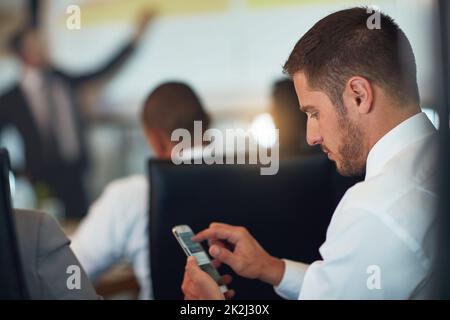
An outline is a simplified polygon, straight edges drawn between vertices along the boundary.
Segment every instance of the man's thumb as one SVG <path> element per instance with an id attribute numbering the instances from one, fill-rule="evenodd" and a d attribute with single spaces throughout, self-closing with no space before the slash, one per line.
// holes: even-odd
<path id="1" fill-rule="evenodd" d="M 193 256 L 189 256 L 191 257 L 188 257 L 186 268 L 186 271 L 191 278 L 193 278 L 200 268 L 198 266 L 196 260 Z"/>

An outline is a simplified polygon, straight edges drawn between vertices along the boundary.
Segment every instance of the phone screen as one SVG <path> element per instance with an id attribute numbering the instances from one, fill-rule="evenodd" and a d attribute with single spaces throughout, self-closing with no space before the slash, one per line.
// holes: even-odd
<path id="1" fill-rule="evenodd" d="M 217 269 L 213 266 L 209 257 L 203 248 L 199 243 L 192 241 L 194 234 L 191 229 L 183 232 L 177 231 L 173 232 L 188 256 L 194 256 L 199 266 L 202 270 L 210 275 L 221 287 L 221 292 L 226 292 L 227 290 L 226 286 L 223 285 L 222 279 Z"/>

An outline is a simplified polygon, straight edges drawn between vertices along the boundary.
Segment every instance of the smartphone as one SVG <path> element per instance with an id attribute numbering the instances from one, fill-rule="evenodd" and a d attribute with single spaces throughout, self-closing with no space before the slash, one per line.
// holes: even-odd
<path id="1" fill-rule="evenodd" d="M 192 238 L 194 234 L 191 228 L 187 225 L 180 225 L 173 227 L 172 231 L 175 237 L 183 249 L 187 256 L 194 256 L 199 266 L 202 270 L 210 275 L 216 282 L 219 286 L 222 293 L 228 292 L 227 286 L 223 284 L 222 279 L 219 273 L 216 268 L 212 265 L 211 261 L 208 255 L 201 245 L 200 243 L 193 242 Z"/>

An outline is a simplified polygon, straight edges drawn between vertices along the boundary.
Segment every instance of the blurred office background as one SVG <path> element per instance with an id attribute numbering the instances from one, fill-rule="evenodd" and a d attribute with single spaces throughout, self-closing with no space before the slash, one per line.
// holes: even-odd
<path id="1" fill-rule="evenodd" d="M 142 135 L 138 118 L 141 105 L 147 94 L 161 82 L 174 79 L 187 82 L 196 89 L 213 119 L 213 126 L 219 128 L 255 128 L 255 134 L 272 143 L 273 125 L 270 111 L 273 104 L 272 87 L 274 82 L 283 77 L 282 66 L 296 41 L 319 19 L 332 11 L 355 5 L 375 5 L 395 18 L 410 39 L 417 59 L 419 85 L 423 106 L 437 125 L 437 117 L 433 112 L 434 65 L 430 55 L 433 45 L 431 34 L 434 0 L 406 0 L 368 2 L 364 1 L 250 0 L 163 0 L 111 0 L 107 1 L 89 0 L 50 0 L 44 1 L 0 0 L 0 40 L 2 47 L 0 54 L 0 94 L 13 85 L 20 76 L 20 66 L 7 49 L 8 38 L 33 15 L 44 29 L 48 40 L 52 64 L 71 74 L 79 74 L 95 68 L 105 62 L 128 41 L 140 12 L 150 9 L 156 13 L 140 44 L 127 62 L 108 79 L 90 84 L 81 90 L 79 99 L 82 116 L 86 124 L 86 133 L 91 162 L 85 180 L 89 200 L 95 199 L 108 181 L 132 173 L 145 172 L 144 160 L 151 154 Z M 2 129 L 1 144 L 9 148 L 14 168 L 24 166 L 25 157 L 20 135 L 12 128 Z M 66 26 L 67 8 L 75 3 L 81 10 L 81 30 L 69 30 Z M 24 206 L 36 206 L 32 197 L 33 191 L 19 182 L 17 187 L 24 191 L 17 200 Z M 62 206 L 40 201 L 42 206 L 52 206 L 51 212 L 60 210 Z"/>
<path id="2" fill-rule="evenodd" d="M 160 83 L 169 80 L 180 80 L 189 84 L 197 91 L 213 120 L 212 126 L 220 129 L 233 128 L 252 129 L 256 139 L 265 146 L 275 143 L 273 129 L 281 124 L 275 124 L 273 115 L 274 105 L 273 93 L 275 81 L 283 78 L 282 67 L 295 43 L 319 19 L 336 10 L 357 5 L 374 5 L 394 18 L 409 38 L 416 56 L 419 86 L 423 107 L 435 125 L 439 127 L 434 90 L 436 65 L 432 55 L 434 45 L 433 28 L 436 0 L 321 1 L 303 0 L 48 0 L 44 1 L 14 0 L 0 0 L 0 95 L 20 79 L 20 66 L 8 49 L 8 42 L 11 36 L 31 19 L 35 19 L 43 29 L 48 40 L 50 57 L 53 64 L 68 73 L 76 75 L 96 68 L 110 58 L 128 42 L 134 30 L 136 20 L 142 11 L 151 10 L 154 16 L 137 48 L 123 66 L 106 79 L 90 83 L 79 91 L 79 107 L 85 127 L 90 163 L 84 179 L 89 204 L 97 197 L 109 181 L 129 174 L 145 172 L 145 160 L 152 155 L 141 133 L 139 113 L 143 101 L 148 93 Z M 67 214 L 63 204 L 50 193 L 43 191 L 23 178 L 17 178 L 15 182 L 14 204 L 20 207 L 40 208 L 50 212 L 63 222 Z M 0 144 L 8 148 L 14 169 L 19 170 L 25 166 L 24 144 L 16 128 L 6 127 L 0 133 Z M 66 20 L 70 15 L 66 11 L 70 5 L 77 5 L 81 10 L 81 30 L 68 30 Z"/>

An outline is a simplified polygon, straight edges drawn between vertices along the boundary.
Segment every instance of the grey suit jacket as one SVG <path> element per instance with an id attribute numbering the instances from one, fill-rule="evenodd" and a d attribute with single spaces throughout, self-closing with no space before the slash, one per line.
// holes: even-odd
<path id="1" fill-rule="evenodd" d="M 55 220 L 50 215 L 40 212 L 15 209 L 15 219 L 19 249 L 23 267 L 25 279 L 31 299 L 99 299 L 93 287 L 79 262 L 69 247 L 70 241 L 65 235 Z"/>

